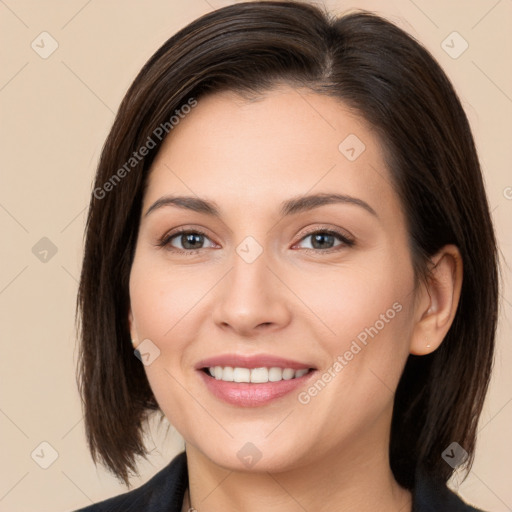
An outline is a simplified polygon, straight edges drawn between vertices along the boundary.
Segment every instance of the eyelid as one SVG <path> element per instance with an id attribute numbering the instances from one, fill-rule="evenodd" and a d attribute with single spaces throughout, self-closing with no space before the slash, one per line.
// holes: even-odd
<path id="1" fill-rule="evenodd" d="M 173 252 L 192 254 L 207 248 L 187 250 L 178 248 L 170 246 L 170 241 L 174 238 L 180 235 L 193 233 L 194 234 L 198 234 L 203 236 L 212 242 L 212 244 L 217 245 L 216 243 L 212 241 L 210 236 L 201 228 L 194 227 L 190 226 L 182 226 L 182 227 L 171 230 L 167 232 L 158 240 L 156 246 L 163 248 L 173 247 L 167 250 Z"/>
<path id="2" fill-rule="evenodd" d="M 300 239 L 291 247 L 294 247 L 309 236 L 319 233 L 325 233 L 337 237 L 342 243 L 329 249 L 302 248 L 304 252 L 322 253 L 329 253 L 339 251 L 341 247 L 350 247 L 355 244 L 355 240 L 353 236 L 340 228 L 335 228 L 327 226 L 314 226 L 302 233 Z M 205 247 L 197 249 L 186 250 L 177 248 L 170 245 L 170 241 L 176 237 L 183 234 L 198 234 L 208 239 L 212 244 L 217 245 L 204 229 L 190 226 L 182 226 L 182 227 L 166 232 L 158 241 L 156 245 L 162 248 L 167 248 L 172 252 L 191 254 L 195 254 L 205 249 L 211 249 L 211 247 Z"/>
<path id="3" fill-rule="evenodd" d="M 326 233 L 336 237 L 342 242 L 339 245 L 328 249 L 315 249 L 305 248 L 304 251 L 317 253 L 330 253 L 338 251 L 344 247 L 352 247 L 355 243 L 355 238 L 345 230 L 328 226 L 315 226 L 302 233 L 301 238 L 292 246 L 294 247 L 308 237 L 317 233 Z"/>

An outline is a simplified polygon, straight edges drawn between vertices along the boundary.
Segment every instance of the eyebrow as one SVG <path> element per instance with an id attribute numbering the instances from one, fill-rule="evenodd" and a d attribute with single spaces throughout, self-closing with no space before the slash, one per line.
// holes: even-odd
<path id="1" fill-rule="evenodd" d="M 369 204 L 362 200 L 351 196 L 340 194 L 319 193 L 311 195 L 295 197 L 284 201 L 281 205 L 280 213 L 281 217 L 289 216 L 320 207 L 326 205 L 339 203 L 356 205 L 362 208 L 374 216 L 378 217 L 377 213 Z M 214 202 L 192 196 L 173 196 L 169 195 L 160 198 L 150 206 L 144 215 L 145 218 L 152 212 L 166 206 L 173 206 L 219 218 L 221 217 L 220 211 L 218 207 Z"/>

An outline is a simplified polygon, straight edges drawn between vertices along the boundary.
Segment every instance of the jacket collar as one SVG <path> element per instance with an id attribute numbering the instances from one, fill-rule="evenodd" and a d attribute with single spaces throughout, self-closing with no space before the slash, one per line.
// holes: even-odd
<path id="1" fill-rule="evenodd" d="M 149 499 L 148 508 L 151 512 L 181 512 L 185 491 L 188 485 L 188 477 L 186 453 L 184 450 L 176 456 L 167 467 L 158 473 L 149 481 L 141 489 L 151 484 L 152 493 Z M 483 512 L 466 504 L 454 493 L 450 490 L 442 480 L 436 480 L 420 469 L 416 470 L 416 481 L 413 493 L 413 507 L 412 512 Z"/>

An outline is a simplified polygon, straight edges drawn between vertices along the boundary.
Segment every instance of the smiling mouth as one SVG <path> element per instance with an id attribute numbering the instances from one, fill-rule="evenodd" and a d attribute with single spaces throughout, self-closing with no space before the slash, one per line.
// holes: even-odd
<path id="1" fill-rule="evenodd" d="M 201 369 L 205 374 L 214 379 L 226 382 L 241 383 L 262 384 L 270 382 L 275 382 L 298 379 L 314 371 L 314 368 L 308 368 L 298 369 L 275 367 L 264 367 L 254 368 L 213 366 L 207 367 Z"/>

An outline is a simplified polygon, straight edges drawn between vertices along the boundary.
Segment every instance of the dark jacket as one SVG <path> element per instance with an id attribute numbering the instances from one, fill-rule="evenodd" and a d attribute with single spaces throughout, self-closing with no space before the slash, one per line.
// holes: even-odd
<path id="1" fill-rule="evenodd" d="M 81 509 L 75 512 L 181 512 L 184 494 L 188 484 L 187 462 L 185 452 L 181 452 L 163 469 L 142 486 L 131 491 Z M 413 512 L 483 512 L 466 504 L 443 483 L 435 483 L 419 476 L 413 495 Z"/>

